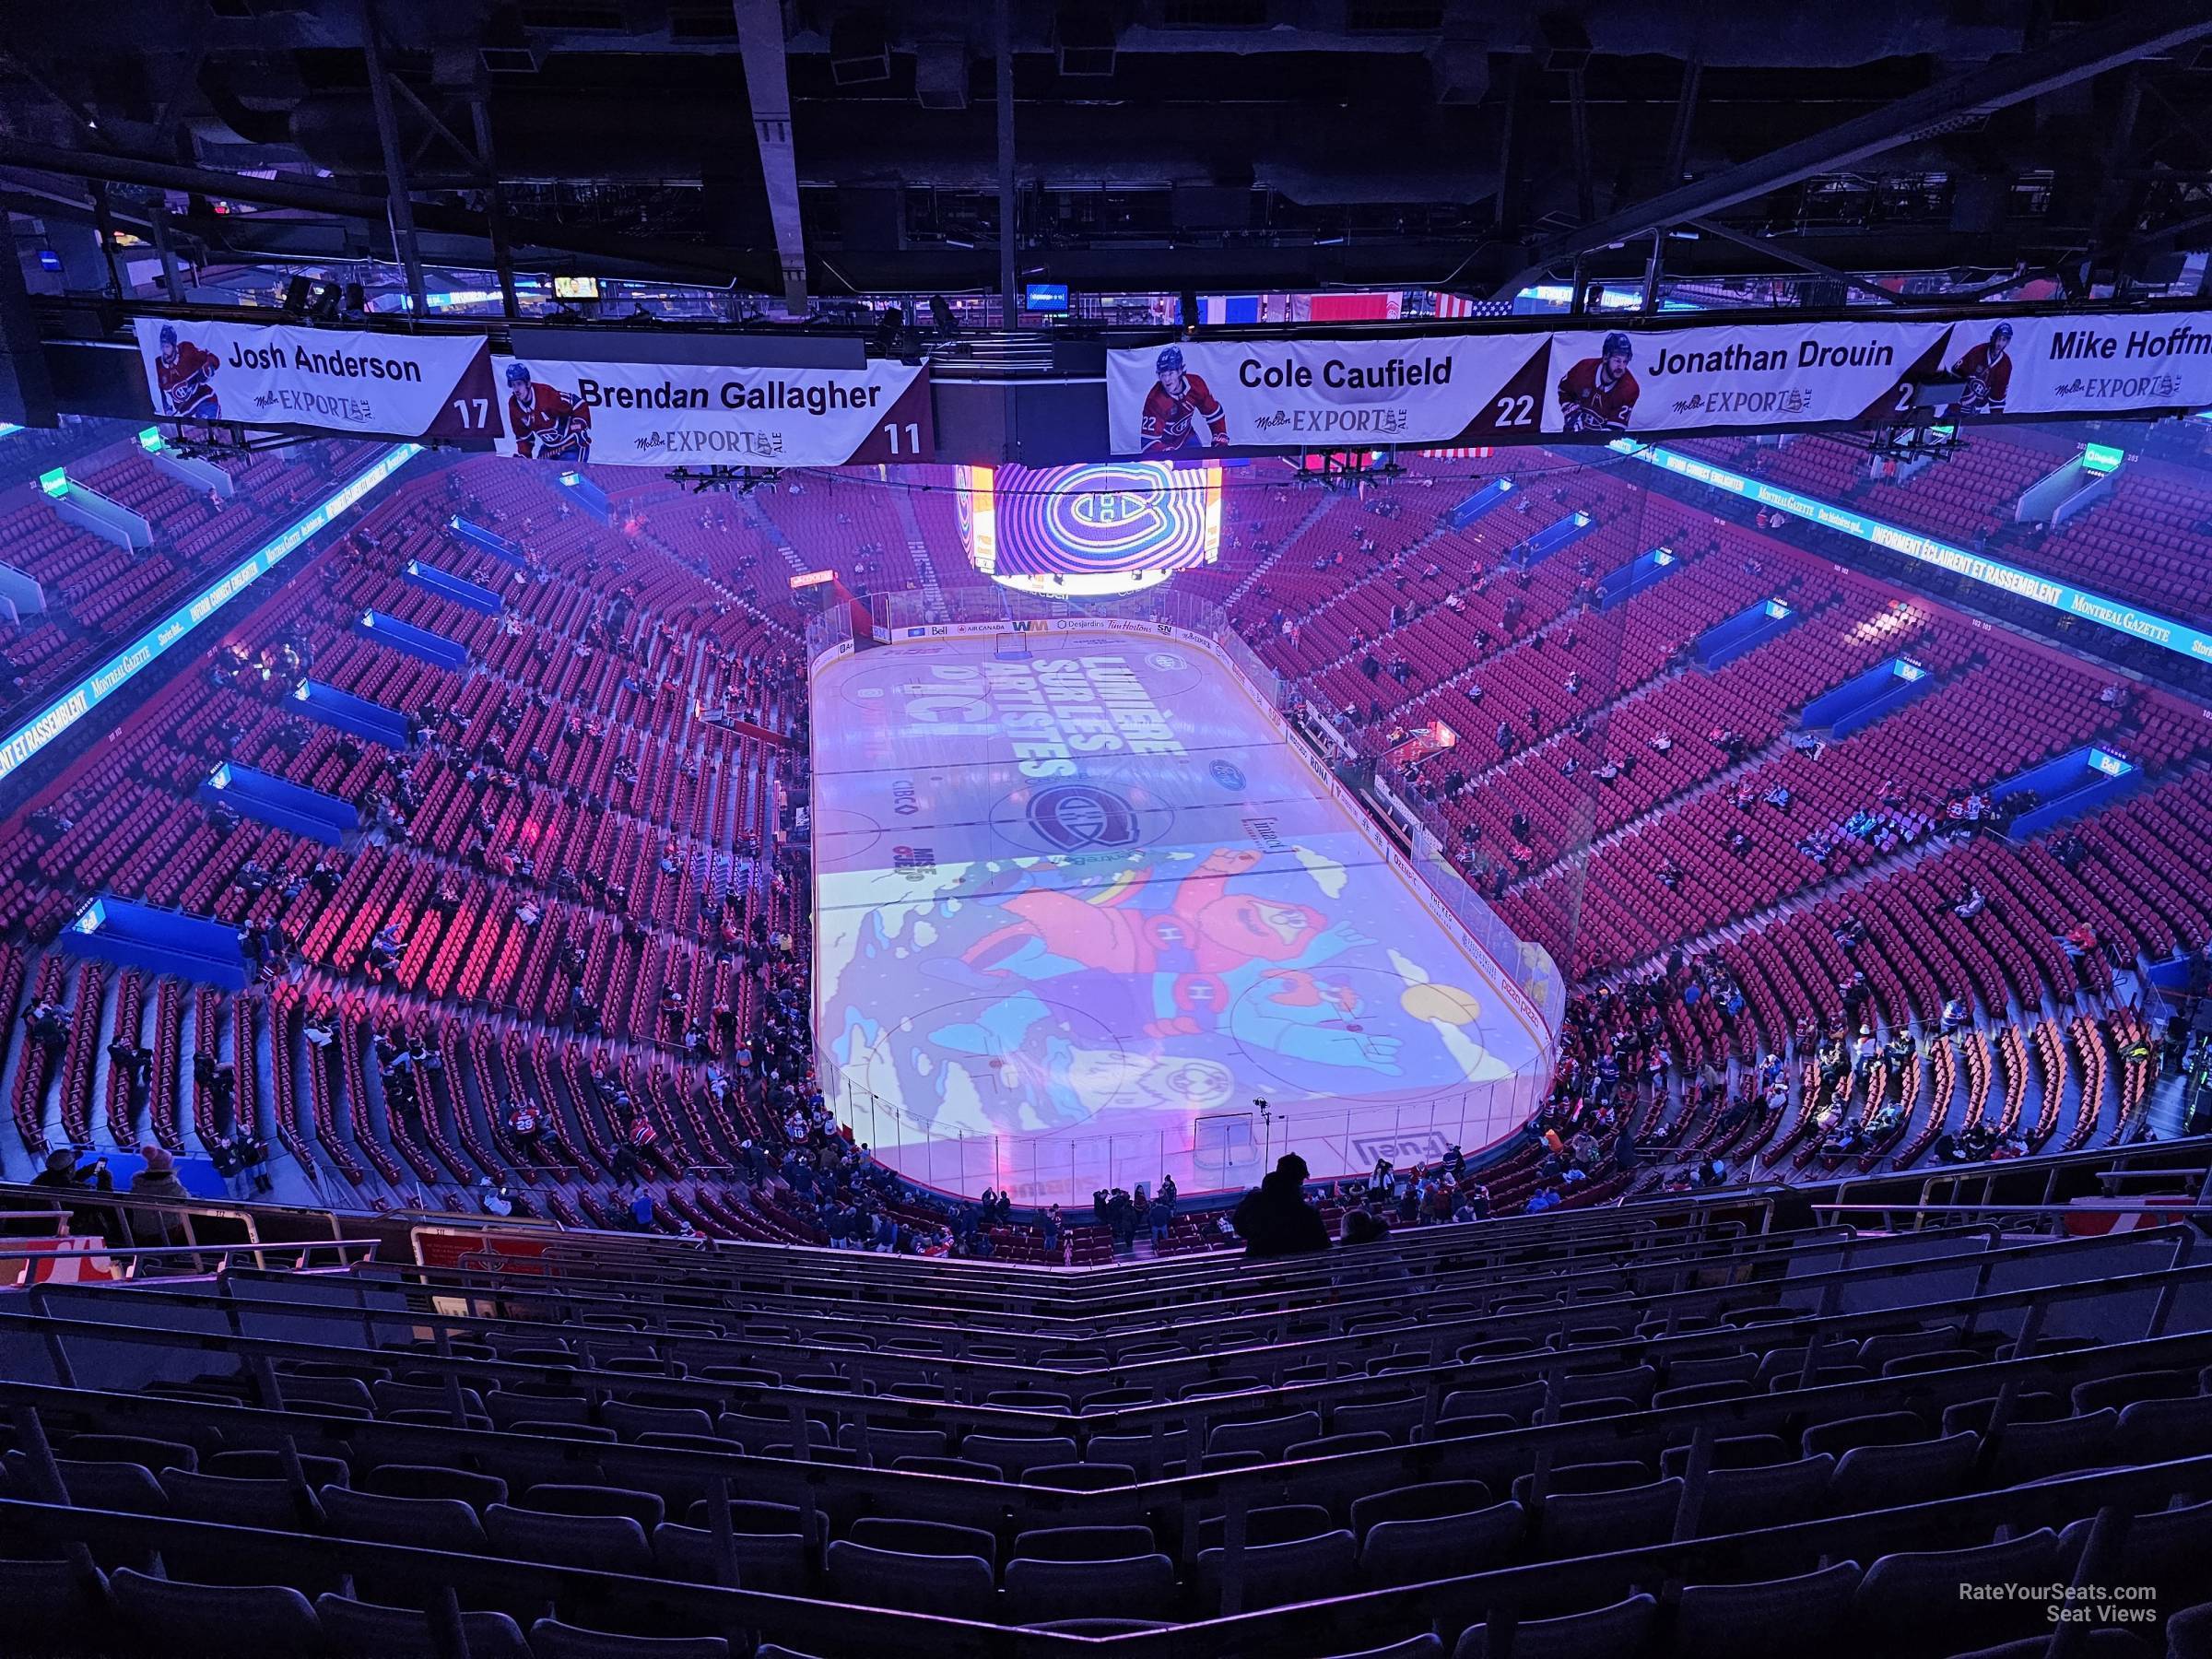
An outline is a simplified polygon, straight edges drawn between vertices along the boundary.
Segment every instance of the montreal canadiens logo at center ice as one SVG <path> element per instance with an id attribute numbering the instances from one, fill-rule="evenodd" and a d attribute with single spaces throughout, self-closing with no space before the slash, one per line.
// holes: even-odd
<path id="1" fill-rule="evenodd" d="M 1122 796 L 1088 784 L 1075 783 L 1051 786 L 1039 791 L 1030 801 L 1026 813 L 1031 825 L 1047 842 L 1064 851 L 1098 847 L 1121 848 L 1134 845 L 1137 839 L 1137 819 L 1128 801 Z"/>

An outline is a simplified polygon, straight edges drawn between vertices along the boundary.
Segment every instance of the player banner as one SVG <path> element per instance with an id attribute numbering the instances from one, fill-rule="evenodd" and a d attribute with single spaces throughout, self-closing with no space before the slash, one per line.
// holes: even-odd
<path id="1" fill-rule="evenodd" d="M 1876 423 L 1903 418 L 1915 403 L 1914 386 L 1942 375 L 1949 360 L 1944 348 L 1952 330 L 1943 323 L 1837 322 L 1802 324 L 1703 327 L 1636 334 L 1617 327 L 1562 332 L 1552 335 L 1550 381 L 1544 402 L 1545 432 L 1608 435 L 1832 421 Z"/>
<path id="2" fill-rule="evenodd" d="M 858 370 L 556 360 L 502 358 L 498 364 L 504 429 L 500 452 L 560 462 L 664 467 L 696 465 L 819 466 L 931 461 L 935 451 L 926 367 L 875 359 Z"/>
<path id="3" fill-rule="evenodd" d="M 1534 334 L 1288 341 L 1201 339 L 1107 353 L 1109 444 L 1115 455 L 1175 455 L 1224 448 L 1309 451 L 1369 443 L 1440 447 L 1535 440 L 1541 435 L 1614 437 L 1715 429 L 1886 424 L 2007 415 L 2065 417 L 2212 407 L 2212 311 L 1920 320 L 1858 319 L 1708 325 L 1687 321 L 1652 329 L 1619 322 Z"/>
<path id="4" fill-rule="evenodd" d="M 1856 321 L 1686 328 L 1643 333 L 1595 328 L 1555 334 L 1544 428 L 1547 432 L 1611 435 L 1822 423 L 1877 425 L 1907 420 L 1915 409 L 1949 418 L 2006 415 L 2069 416 L 2204 406 L 2212 402 L 2212 312 L 1906 322 Z M 1931 388 L 1957 382 L 1947 401 Z"/>
<path id="5" fill-rule="evenodd" d="M 480 439 L 497 435 L 499 417 L 487 340 L 477 335 L 416 335 L 293 326 L 140 318 L 134 324 L 154 407 L 160 417 L 269 426 L 307 426 L 340 433 L 406 438 Z"/>
<path id="6" fill-rule="evenodd" d="M 2008 356 L 2014 366 L 1996 390 L 2000 404 L 2006 411 L 2066 415 L 2159 408 L 2202 409 L 2212 406 L 2212 312 L 2193 312 L 2015 319 Z M 1959 324 L 1959 338 L 1986 341 L 1992 330 Z"/>
<path id="7" fill-rule="evenodd" d="M 1360 340 L 1198 341 L 1107 352 L 1109 447 L 1117 455 L 1164 456 L 1225 447 L 1322 449 L 1368 443 L 1452 445 L 1538 432 L 1550 337 L 1524 335 Z"/>

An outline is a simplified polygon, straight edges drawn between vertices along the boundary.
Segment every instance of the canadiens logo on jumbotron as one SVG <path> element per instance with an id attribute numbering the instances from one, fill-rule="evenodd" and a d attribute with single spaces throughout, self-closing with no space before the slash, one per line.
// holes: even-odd
<path id="1" fill-rule="evenodd" d="M 1027 806 L 1028 821 L 1042 839 L 1062 851 L 1135 846 L 1138 837 L 1137 817 L 1130 803 L 1120 795 L 1088 783 L 1067 783 L 1041 789 L 1033 795 Z"/>

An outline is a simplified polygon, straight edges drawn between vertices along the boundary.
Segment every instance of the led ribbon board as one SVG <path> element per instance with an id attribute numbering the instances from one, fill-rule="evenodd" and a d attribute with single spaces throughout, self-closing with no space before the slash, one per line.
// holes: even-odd
<path id="1" fill-rule="evenodd" d="M 1940 541 L 1658 446 L 1622 439 L 1607 446 L 1618 453 L 1782 512 L 2059 612 L 2082 618 L 2202 663 L 2212 663 L 2212 633 Z"/>
<path id="2" fill-rule="evenodd" d="M 1174 571 L 1211 562 L 1218 558 L 1221 533 L 1221 473 L 1218 465 L 1173 465 L 1164 462 L 1128 461 L 1042 469 L 967 466 L 960 471 L 959 520 L 974 567 L 1006 585 L 1062 594 L 1099 594 L 1124 592 L 1159 582 Z"/>
<path id="3" fill-rule="evenodd" d="M 263 574 L 377 488 L 422 450 L 418 443 L 401 443 L 391 450 L 278 535 L 170 614 L 0 743 L 0 780 L 5 780 L 96 706 L 114 693 Z"/>

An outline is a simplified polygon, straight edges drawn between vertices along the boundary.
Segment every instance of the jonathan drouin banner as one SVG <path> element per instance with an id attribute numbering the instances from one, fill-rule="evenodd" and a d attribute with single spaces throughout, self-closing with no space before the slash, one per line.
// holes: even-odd
<path id="1" fill-rule="evenodd" d="M 701 465 L 814 466 L 930 461 L 935 453 L 926 368 L 875 359 L 857 370 L 577 361 L 517 357 L 498 361 L 504 427 L 500 452 L 552 461 L 649 466 Z"/>
<path id="2" fill-rule="evenodd" d="M 500 420 L 487 341 L 477 335 L 416 335 L 293 326 L 138 318 L 134 325 L 156 414 L 182 419 L 238 422 L 259 426 L 309 426 L 336 432 L 414 439 L 483 439 L 498 435 Z"/>
<path id="3" fill-rule="evenodd" d="M 2171 312 L 1925 321 L 1853 320 L 1635 329 L 1602 324 L 1549 333 L 1283 342 L 1199 340 L 1108 353 L 1109 426 L 1114 453 L 1160 455 L 1232 446 L 1312 449 L 1372 442 L 1441 446 L 1551 434 L 1600 437 L 1830 423 L 1877 425 L 1912 419 L 2197 409 L 2212 406 L 2212 312 Z"/>

